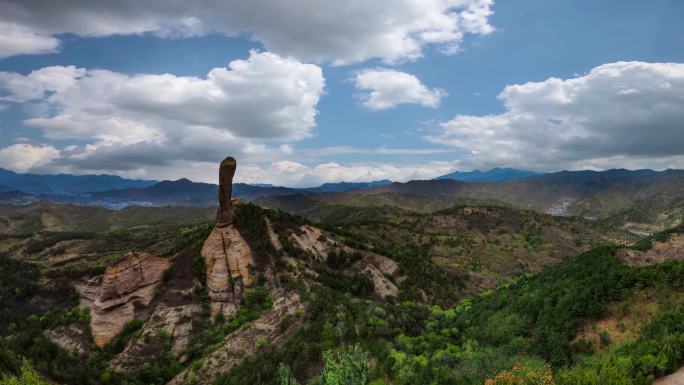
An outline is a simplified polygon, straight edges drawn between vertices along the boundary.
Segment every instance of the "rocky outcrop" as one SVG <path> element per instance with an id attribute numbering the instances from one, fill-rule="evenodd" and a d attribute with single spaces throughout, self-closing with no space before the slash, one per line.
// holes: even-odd
<path id="1" fill-rule="evenodd" d="M 334 249 L 342 249 L 346 251 L 352 250 L 345 247 L 339 246 L 332 240 L 323 234 L 322 230 L 308 225 L 302 225 L 297 231 L 293 231 L 291 235 L 298 247 L 314 256 L 317 260 L 322 261 L 326 260 L 329 252 Z"/>
<path id="2" fill-rule="evenodd" d="M 192 333 L 192 321 L 194 316 L 201 311 L 201 304 L 196 303 L 174 306 L 169 306 L 163 303 L 159 303 L 143 328 L 141 335 L 150 337 L 146 339 L 158 338 L 164 331 L 171 339 L 171 351 L 175 357 L 179 357 L 182 351 L 189 345 Z M 131 373 L 140 369 L 144 363 L 154 359 L 159 355 L 163 348 L 155 346 L 155 344 L 145 342 L 146 338 L 139 338 L 130 342 L 122 352 L 112 361 L 110 366 L 114 369 L 126 373 Z"/>
<path id="3" fill-rule="evenodd" d="M 653 385 L 684 385 L 684 368 L 680 368 L 677 372 L 674 373 L 659 379 L 654 382 L 653 381 Z"/>
<path id="4" fill-rule="evenodd" d="M 617 256 L 626 263 L 630 265 L 639 267 L 651 265 L 664 262 L 670 260 L 680 260 L 684 259 L 684 234 L 677 234 L 670 237 L 667 241 L 655 243 L 651 249 L 645 252 L 629 249 L 621 249 L 617 251 Z"/>
<path id="5" fill-rule="evenodd" d="M 374 286 L 374 291 L 379 297 L 384 298 L 391 296 L 396 297 L 398 293 L 398 289 L 395 284 L 388 279 L 378 268 L 371 264 L 368 264 L 363 270 L 368 274 L 372 281 Z"/>
<path id="6" fill-rule="evenodd" d="M 228 336 L 217 350 L 202 358 L 202 364 L 200 369 L 196 371 L 190 368 L 185 370 L 172 379 L 167 385 L 180 385 L 190 383 L 190 378 L 196 378 L 194 384 L 211 384 L 220 373 L 228 371 L 232 366 L 257 352 L 261 345 L 271 346 L 282 341 L 298 326 L 298 322 L 292 322 L 284 331 L 279 327 L 280 321 L 286 316 L 291 317 L 303 308 L 298 294 L 294 292 L 288 293 L 282 293 L 274 298 L 273 307 L 264 313 L 257 319 L 248 325 L 234 332 Z"/>
<path id="7" fill-rule="evenodd" d="M 398 293 L 398 288 L 390 278 L 395 276 L 398 271 L 398 265 L 392 260 L 379 254 L 371 253 L 366 253 L 358 264 L 361 271 L 365 272 L 373 282 L 375 294 L 381 298 L 385 298 L 389 296 L 397 297 Z"/>
<path id="8" fill-rule="evenodd" d="M 147 306 L 153 298 L 156 289 L 161 282 L 164 272 L 169 268 L 171 264 L 168 260 L 145 253 L 130 253 L 117 263 L 107 268 L 102 278 L 100 288 L 92 306 L 90 326 L 95 342 L 99 346 L 103 346 L 124 328 L 125 324 L 133 320 L 135 313 L 135 306 Z M 84 291 L 92 294 L 92 286 Z"/>
<path id="9" fill-rule="evenodd" d="M 89 348 L 89 336 L 85 330 L 79 325 L 73 324 L 71 325 L 61 326 L 54 329 L 48 330 L 45 332 L 45 336 L 49 338 L 53 342 L 68 351 L 80 356 L 86 354 Z"/>
<path id="10" fill-rule="evenodd" d="M 240 298 L 243 288 L 251 286 L 254 282 L 250 272 L 253 261 L 252 253 L 247 243 L 234 226 L 230 225 L 226 227 L 215 227 L 204 243 L 201 254 L 204 259 L 207 270 L 206 283 L 213 313 L 222 312 L 227 316 L 232 316 L 236 311 L 240 303 Z"/>
<path id="11" fill-rule="evenodd" d="M 86 279 L 75 283 L 74 286 L 79 295 L 79 307 L 87 308 L 92 309 L 94 302 L 98 298 L 101 284 L 102 276 L 98 276 Z"/>
<path id="12" fill-rule="evenodd" d="M 385 256 L 373 253 L 369 253 L 366 257 L 366 259 L 384 274 L 394 276 L 398 270 L 398 266 L 395 261 Z"/>

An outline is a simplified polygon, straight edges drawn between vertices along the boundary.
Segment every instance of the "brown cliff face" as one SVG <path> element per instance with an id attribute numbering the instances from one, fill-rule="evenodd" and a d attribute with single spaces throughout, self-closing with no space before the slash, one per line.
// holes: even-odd
<path id="1" fill-rule="evenodd" d="M 156 289 L 161 282 L 164 272 L 169 268 L 171 264 L 168 260 L 145 253 L 131 253 L 114 265 L 107 268 L 102 279 L 97 298 L 95 298 L 92 308 L 90 325 L 95 342 L 98 346 L 102 346 L 109 342 L 114 336 L 123 330 L 125 324 L 133 320 L 135 313 L 135 302 L 145 306 L 149 304 L 153 298 Z"/>
<path id="2" fill-rule="evenodd" d="M 253 279 L 250 273 L 250 266 L 253 266 L 253 259 L 251 251 L 247 243 L 234 226 L 230 225 L 226 227 L 215 227 L 204 243 L 201 254 L 204 259 L 207 270 L 206 283 L 209 296 L 212 302 L 212 312 L 222 312 L 227 316 L 233 315 L 239 306 L 242 289 L 253 285 Z"/>

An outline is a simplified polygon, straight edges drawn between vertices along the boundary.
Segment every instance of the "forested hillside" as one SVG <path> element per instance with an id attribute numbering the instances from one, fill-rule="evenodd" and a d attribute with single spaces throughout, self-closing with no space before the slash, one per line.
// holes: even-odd
<path id="1" fill-rule="evenodd" d="M 369 212 L 340 207 L 317 224 L 281 211 L 263 209 L 253 204 L 237 203 L 235 228 L 243 235 L 253 259 L 254 285 L 244 288 L 238 311 L 229 316 L 213 312 L 207 276 L 216 272 L 201 259 L 200 248 L 212 228 L 210 222 L 196 222 L 193 216 L 178 216 L 174 225 L 156 221 L 154 209 L 130 208 L 125 215 L 105 210 L 94 223 L 108 223 L 89 232 L 76 228 L 27 235 L 6 233 L 1 256 L 0 366 L 8 375 L 64 384 L 387 384 L 647 384 L 676 370 L 684 358 L 684 283 L 683 227 L 678 227 L 632 244 L 628 250 L 614 242 L 621 232 L 581 218 L 552 216 L 499 206 L 464 205 L 431 214 L 379 209 Z M 105 267 L 128 262 L 131 249 L 160 256 L 171 263 L 147 303 L 134 303 L 135 315 L 112 340 L 100 346 L 92 336 L 94 314 L 86 308 L 91 284 L 114 277 Z M 27 211 L 62 219 L 75 208 L 71 206 L 50 206 L 48 211 L 28 206 Z M 136 226 L 121 229 L 123 219 Z"/>

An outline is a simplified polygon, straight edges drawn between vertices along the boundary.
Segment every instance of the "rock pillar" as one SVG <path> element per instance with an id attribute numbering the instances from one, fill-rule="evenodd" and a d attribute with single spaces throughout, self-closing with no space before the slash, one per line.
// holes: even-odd
<path id="1" fill-rule="evenodd" d="M 218 197 L 219 203 L 219 207 L 217 211 L 216 222 L 216 227 L 225 227 L 232 224 L 234 217 L 234 212 L 231 201 L 232 197 L 232 182 L 236 169 L 236 160 L 232 157 L 227 157 L 221 162 L 219 170 L 219 193 Z"/>

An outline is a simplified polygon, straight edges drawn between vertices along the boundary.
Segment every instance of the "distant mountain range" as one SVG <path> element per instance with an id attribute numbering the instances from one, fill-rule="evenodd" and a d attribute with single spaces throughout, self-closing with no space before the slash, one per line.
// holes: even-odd
<path id="1" fill-rule="evenodd" d="M 110 175 L 71 175 L 65 174 L 53 175 L 21 174 L 0 168 L 0 204 L 25 204 L 42 200 L 57 202 L 96 205 L 117 209 L 132 205 L 149 206 L 181 205 L 190 206 L 214 205 L 217 201 L 218 185 L 191 181 L 185 178 L 174 181 L 132 180 Z M 317 187 L 305 188 L 291 188 L 262 184 L 254 184 L 234 183 L 233 188 L 233 197 L 251 200 L 259 197 L 305 193 L 341 192 L 358 189 L 368 189 L 393 183 L 387 179 L 369 182 L 349 182 L 327 183 Z"/>
<path id="2" fill-rule="evenodd" d="M 387 185 L 393 182 L 390 180 L 385 179 L 381 180 L 369 182 L 348 182 L 326 183 L 318 187 L 312 188 L 306 188 L 301 190 L 306 190 L 312 192 L 340 192 L 352 190 L 357 189 L 367 189 L 379 186 Z"/>
<path id="3" fill-rule="evenodd" d="M 180 179 L 175 181 L 163 181 L 150 186 L 138 188 L 115 189 L 106 191 L 86 194 L 85 199 L 90 202 L 107 206 L 114 206 L 130 204 L 151 205 L 155 206 L 166 205 L 212 205 L 217 203 L 218 185 L 213 184 L 193 182 L 187 179 Z M 347 191 L 368 189 L 393 183 L 388 180 L 369 182 L 351 182 L 329 183 L 313 188 L 292 188 L 268 185 L 255 185 L 240 183 L 233 183 L 233 197 L 251 200 L 261 197 L 307 193 L 343 192 Z"/>
<path id="4" fill-rule="evenodd" d="M 346 182 L 325 184 L 311 188 L 295 188 L 237 183 L 233 185 L 233 197 L 255 201 L 266 206 L 277 207 L 311 217 L 340 206 L 369 207 L 374 206 L 424 212 L 444 209 L 464 200 L 474 200 L 496 202 L 558 215 L 576 215 L 607 220 L 617 224 L 631 223 L 647 225 L 641 229 L 654 230 L 648 227 L 658 223 L 677 225 L 684 215 L 684 170 L 667 170 L 663 171 L 614 169 L 605 171 L 566 171 L 544 174 L 512 169 L 495 169 L 484 172 L 453 173 L 433 180 L 419 180 L 400 183 L 387 180 L 357 183 Z M 49 201 L 101 206 L 118 209 L 133 205 L 142 206 L 209 206 L 217 203 L 218 185 L 193 182 L 187 179 L 157 182 L 153 181 L 130 180 L 110 175 L 46 175 L 20 174 L 0 169 L 0 203 L 19 205 L 39 201 Z"/>
<path id="5" fill-rule="evenodd" d="M 261 197 L 256 201 L 261 205 L 281 208 L 314 219 L 322 212 L 329 212 L 337 207 L 381 207 L 423 212 L 432 212 L 471 200 L 485 201 L 516 206 L 559 215 L 577 215 L 589 218 L 604 219 L 616 224 L 628 224 L 636 229 L 651 231 L 662 225 L 671 226 L 680 223 L 684 216 L 684 170 L 667 170 L 663 171 L 614 169 L 605 171 L 564 171 L 499 182 L 467 182 L 445 179 L 411 181 L 403 183 L 394 183 L 369 189 L 334 193 Z"/>
<path id="6" fill-rule="evenodd" d="M 488 171 L 482 171 L 478 170 L 466 172 L 455 172 L 437 177 L 434 179 L 441 180 L 448 179 L 453 180 L 457 180 L 465 182 L 501 182 L 511 180 L 524 179 L 529 177 L 542 175 L 543 174 L 531 171 L 521 170 L 510 168 L 494 168 Z"/>
<path id="7" fill-rule="evenodd" d="M 83 193 L 104 191 L 114 189 L 137 188 L 150 186 L 158 182 L 153 180 L 133 180 L 111 175 L 77 175 L 63 174 L 51 175 L 29 174 L 16 173 L 5 169 L 0 168 L 0 192 L 20 191 L 25 193 L 34 194 L 57 194 L 70 195 Z"/>

